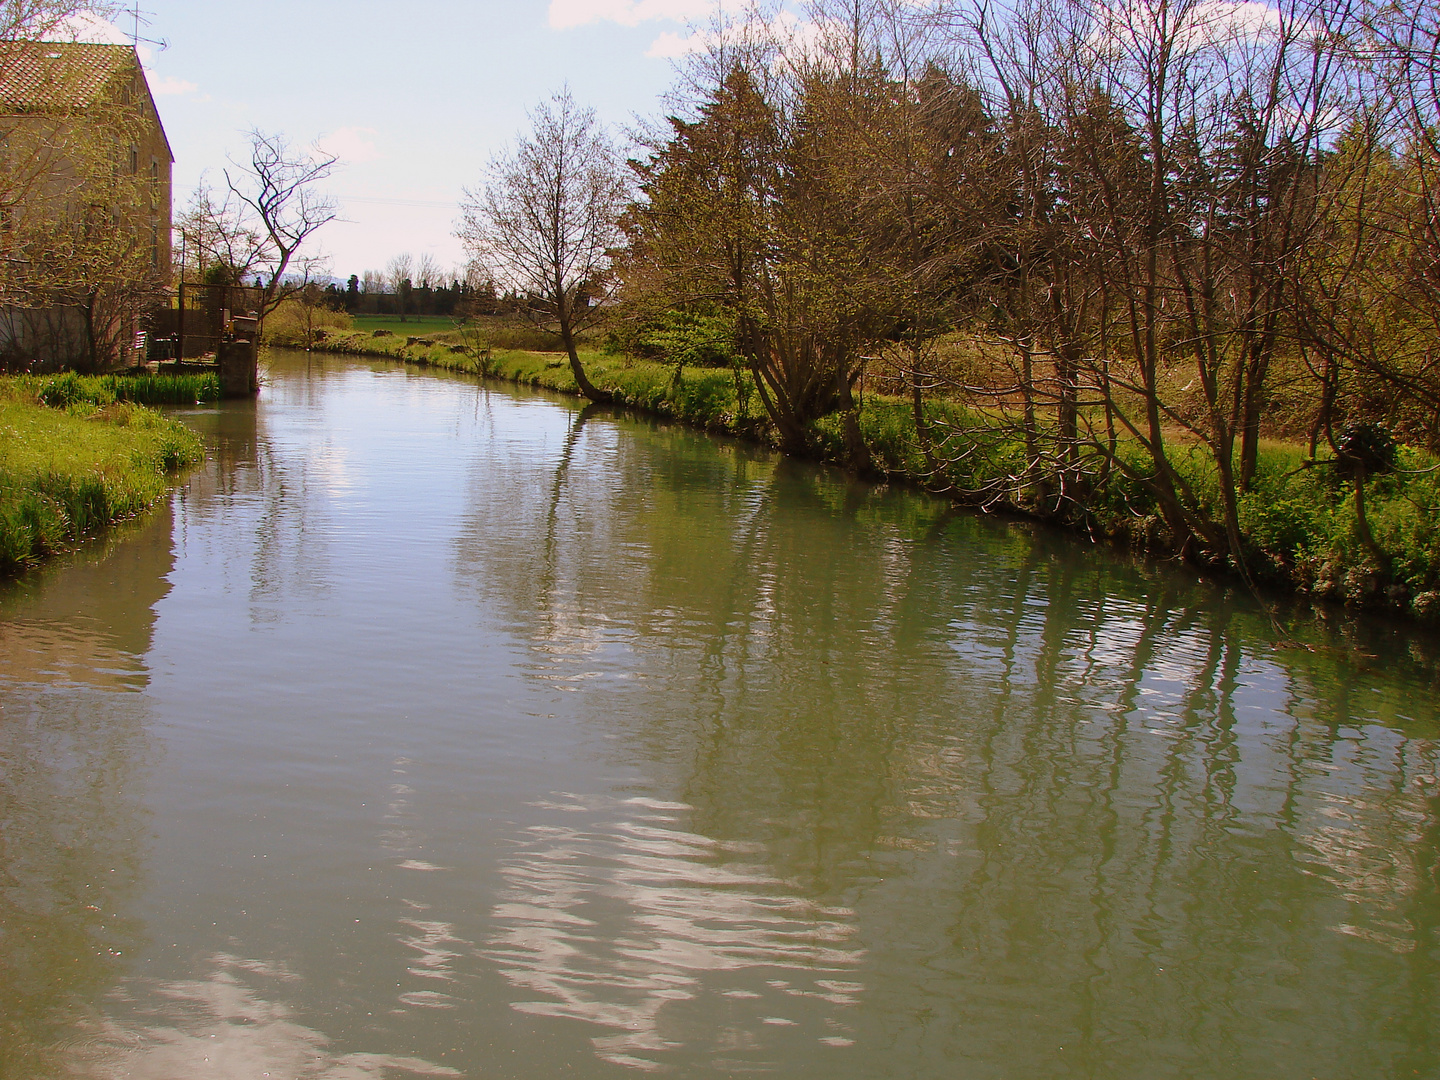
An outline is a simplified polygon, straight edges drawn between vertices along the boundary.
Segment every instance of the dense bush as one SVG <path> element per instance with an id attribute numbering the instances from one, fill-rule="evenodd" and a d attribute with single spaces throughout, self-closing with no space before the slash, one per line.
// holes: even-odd
<path id="1" fill-rule="evenodd" d="M 687 367 L 730 368 L 742 362 L 735 346 L 734 318 L 677 311 L 666 311 L 634 327 L 612 332 L 607 343 L 611 351 L 622 352 L 641 358 L 672 364 L 680 371 Z"/>
<path id="2" fill-rule="evenodd" d="M 308 305 L 297 299 L 289 299 L 281 302 L 277 308 L 266 317 L 264 324 L 264 342 L 271 345 L 295 347 L 304 347 L 309 344 L 313 331 L 324 330 L 327 334 L 336 331 L 347 331 L 353 327 L 354 319 L 343 311 L 335 311 L 321 305 Z"/>

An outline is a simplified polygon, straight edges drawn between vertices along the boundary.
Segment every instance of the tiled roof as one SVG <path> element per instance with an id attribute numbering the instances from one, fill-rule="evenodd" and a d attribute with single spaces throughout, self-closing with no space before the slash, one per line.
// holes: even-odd
<path id="1" fill-rule="evenodd" d="M 0 113 L 25 113 L 82 108 L 94 102 L 115 76 L 138 66 L 134 48 L 125 45 L 0 41 Z"/>

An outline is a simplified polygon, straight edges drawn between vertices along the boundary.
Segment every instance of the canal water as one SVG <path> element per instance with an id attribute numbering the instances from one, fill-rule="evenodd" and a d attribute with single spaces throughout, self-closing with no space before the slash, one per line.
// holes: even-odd
<path id="1" fill-rule="evenodd" d="M 1016 523 L 958 514 L 938 502 L 645 419 L 475 381 L 338 358 L 274 354 L 260 401 L 184 412 L 211 455 L 163 507 L 80 554 L 0 589 L 0 1076 L 169 1080 L 711 1076 L 1269 1080 L 1440 1076 L 1440 731 L 1435 640 L 1397 627 L 1302 624 L 1307 649 L 1281 647 L 1253 602 L 1218 585 Z"/>

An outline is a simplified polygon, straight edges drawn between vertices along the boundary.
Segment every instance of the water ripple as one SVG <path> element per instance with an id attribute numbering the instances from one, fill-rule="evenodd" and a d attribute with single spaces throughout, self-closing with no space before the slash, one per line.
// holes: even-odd
<path id="1" fill-rule="evenodd" d="M 658 1068 L 657 1054 L 686 1044 L 683 1019 L 666 1017 L 667 1008 L 707 998 L 746 1011 L 751 1035 L 765 1028 L 823 1028 L 830 1046 L 837 1037 L 837 1012 L 856 1003 L 864 985 L 850 978 L 864 951 L 854 942 L 855 914 L 848 909 L 816 904 L 748 859 L 752 854 L 676 826 L 684 805 L 641 800 L 602 801 L 555 794 L 545 807 L 587 815 L 585 823 L 533 825 L 501 871 L 507 886 L 491 916 L 502 928 L 483 952 L 515 987 L 537 996 L 511 1003 L 520 1012 L 585 1021 L 616 1032 L 593 1040 L 600 1058 L 632 1068 Z"/>

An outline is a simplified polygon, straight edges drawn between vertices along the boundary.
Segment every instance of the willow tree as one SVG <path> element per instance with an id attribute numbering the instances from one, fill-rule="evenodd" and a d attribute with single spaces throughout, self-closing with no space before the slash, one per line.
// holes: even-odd
<path id="1" fill-rule="evenodd" d="M 530 314 L 559 334 L 578 388 L 593 402 L 611 397 L 591 383 L 580 360 L 576 343 L 579 332 L 598 318 L 608 290 L 612 253 L 622 239 L 619 220 L 628 202 L 629 186 L 622 160 L 592 110 L 577 106 L 567 87 L 529 114 L 530 131 L 520 135 L 514 148 L 491 159 L 488 179 L 480 189 L 466 189 L 459 236 L 471 257 L 495 279 L 528 299 Z"/>

